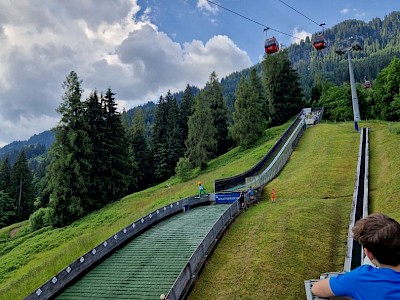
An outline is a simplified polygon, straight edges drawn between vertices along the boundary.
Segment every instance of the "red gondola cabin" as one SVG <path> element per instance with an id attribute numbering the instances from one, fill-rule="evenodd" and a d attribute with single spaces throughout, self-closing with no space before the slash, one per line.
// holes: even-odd
<path id="1" fill-rule="evenodd" d="M 265 44 L 265 53 L 270 54 L 271 54 L 275 53 L 279 51 L 279 45 L 277 39 L 274 37 L 266 39 Z"/>
<path id="2" fill-rule="evenodd" d="M 321 50 L 325 48 L 326 48 L 326 41 L 323 35 L 317 35 L 319 36 L 315 36 L 313 40 L 313 45 L 316 50 Z"/>
<path id="3" fill-rule="evenodd" d="M 364 86 L 366 89 L 371 88 L 372 85 L 370 81 L 366 80 L 365 79 Z"/>

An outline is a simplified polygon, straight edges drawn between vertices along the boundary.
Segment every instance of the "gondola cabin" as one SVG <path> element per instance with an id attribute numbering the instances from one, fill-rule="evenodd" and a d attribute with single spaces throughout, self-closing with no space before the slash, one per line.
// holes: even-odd
<path id="1" fill-rule="evenodd" d="M 279 45 L 277 39 L 274 37 L 270 38 L 267 38 L 265 42 L 265 53 L 268 54 L 273 54 L 279 51 Z"/>
<path id="2" fill-rule="evenodd" d="M 372 87 L 372 85 L 370 81 L 369 80 L 365 80 L 364 85 L 365 88 L 367 89 Z"/>
<path id="3" fill-rule="evenodd" d="M 326 48 L 326 41 L 323 35 L 318 35 L 314 37 L 313 42 L 313 47 L 317 50 L 321 50 Z"/>

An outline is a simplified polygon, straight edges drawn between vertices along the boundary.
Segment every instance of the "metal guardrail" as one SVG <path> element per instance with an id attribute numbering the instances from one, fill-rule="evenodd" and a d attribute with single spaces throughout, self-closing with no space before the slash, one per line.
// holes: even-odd
<path id="1" fill-rule="evenodd" d="M 320 123 L 321 121 L 324 110 L 324 107 L 320 107 L 322 108 L 313 108 L 312 111 L 316 110 L 320 110 L 319 111 L 317 122 Z"/>
<path id="2" fill-rule="evenodd" d="M 185 211 L 189 207 L 204 205 L 210 203 L 210 197 L 197 197 L 194 196 L 182 199 L 158 209 L 137 220 L 128 226 L 119 231 L 100 244 L 77 259 L 25 298 L 27 300 L 40 300 L 53 298 L 75 280 L 83 275 L 100 262 L 111 253 L 124 245 L 135 237 L 151 227 L 153 225 L 181 211 Z"/>
<path id="3" fill-rule="evenodd" d="M 246 177 L 250 177 L 259 174 L 262 170 L 266 168 L 270 162 L 282 147 L 287 139 L 296 127 L 302 120 L 303 110 L 302 110 L 295 119 L 270 150 L 255 166 L 248 170 L 238 175 L 230 177 L 219 179 L 214 180 L 214 189 L 216 193 L 229 190 L 236 187 L 240 186 L 244 186 L 246 182 Z"/>
<path id="4" fill-rule="evenodd" d="M 331 272 L 329 273 L 323 273 L 318 280 L 311 280 L 305 281 L 306 299 L 309 300 L 321 300 L 325 299 L 326 300 L 326 298 L 320 298 L 312 294 L 311 289 L 313 285 L 314 284 L 320 280 L 336 276 L 345 272 Z M 349 300 L 349 298 L 345 297 L 335 297 L 331 299 L 340 300 Z"/>
<path id="5" fill-rule="evenodd" d="M 216 244 L 219 238 L 223 233 L 227 227 L 233 220 L 236 216 L 240 208 L 238 201 L 231 204 L 229 209 L 220 217 L 194 252 L 189 260 L 180 273 L 167 295 L 167 299 L 174 300 L 183 299 L 196 279 L 201 268 L 205 262 L 208 255 L 212 250 Z"/>
<path id="6" fill-rule="evenodd" d="M 269 166 L 264 170 L 262 174 L 246 178 L 246 188 L 251 186 L 254 188 L 262 187 L 278 175 L 289 159 L 294 149 L 298 142 L 306 127 L 304 119 L 301 119 L 297 126 L 293 132 L 284 145 L 275 157 Z"/>
<path id="7" fill-rule="evenodd" d="M 306 112 L 310 112 L 314 113 L 317 117 L 316 123 L 320 123 L 324 110 L 322 106 L 321 108 L 316 108 L 302 109 L 295 119 L 289 127 L 282 135 L 266 155 L 255 166 L 248 170 L 238 175 L 221 179 L 216 179 L 214 182 L 214 189 L 215 193 L 226 191 L 231 191 L 231 190 L 248 188 L 250 186 L 247 182 L 249 177 L 256 177 L 260 172 L 265 173 L 265 169 L 272 164 L 273 159 L 281 152 L 288 140 L 292 138 L 294 133 L 298 127 L 300 123 L 305 123 L 305 116 Z M 297 143 L 301 135 L 305 128 L 304 125 L 304 129 L 300 132 L 292 139 L 294 143 L 292 146 L 294 147 Z"/>
<path id="8" fill-rule="evenodd" d="M 344 266 L 344 271 L 347 272 L 362 264 L 364 258 L 364 254 L 361 246 L 358 242 L 353 240 L 352 235 L 352 230 L 355 224 L 358 220 L 367 216 L 368 214 L 368 186 L 369 164 L 369 151 L 368 128 L 363 128 L 360 135 L 359 150 L 357 168 L 357 173 L 352 203 L 348 233 L 346 255 Z"/>

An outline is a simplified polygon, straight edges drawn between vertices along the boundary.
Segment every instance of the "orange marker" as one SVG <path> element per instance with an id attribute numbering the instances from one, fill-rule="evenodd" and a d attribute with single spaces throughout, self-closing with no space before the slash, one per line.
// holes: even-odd
<path id="1" fill-rule="evenodd" d="M 275 202 L 276 196 L 276 192 L 274 188 L 272 188 L 271 197 L 272 202 Z"/>

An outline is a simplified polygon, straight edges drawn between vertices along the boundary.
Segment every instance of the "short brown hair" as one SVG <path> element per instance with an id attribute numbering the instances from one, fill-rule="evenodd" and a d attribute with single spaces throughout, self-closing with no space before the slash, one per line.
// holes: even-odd
<path id="1" fill-rule="evenodd" d="M 356 222 L 356 223 L 352 230 L 353 232 L 353 238 L 358 241 L 361 245 L 369 250 L 375 257 L 379 263 L 392 266 L 396 266 L 400 264 L 400 224 L 395 220 L 381 213 L 374 213 Z"/>

